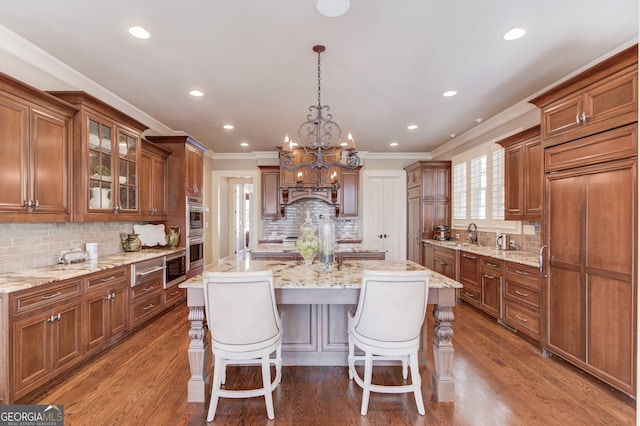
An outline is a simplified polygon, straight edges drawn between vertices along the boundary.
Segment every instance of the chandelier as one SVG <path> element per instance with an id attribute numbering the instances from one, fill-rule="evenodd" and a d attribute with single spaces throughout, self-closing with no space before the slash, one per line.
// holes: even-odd
<path id="1" fill-rule="evenodd" d="M 280 155 L 280 167 L 287 171 L 299 171 L 299 177 L 302 169 L 306 169 L 315 174 L 315 183 L 312 189 L 317 190 L 325 189 L 336 190 L 340 187 L 338 181 L 333 174 L 329 182 L 327 175 L 330 169 L 340 168 L 355 169 L 360 165 L 360 159 L 355 148 L 355 141 L 349 131 L 346 142 L 341 141 L 342 133 L 340 126 L 334 121 L 328 105 L 321 105 L 321 53 L 325 51 L 325 45 L 315 45 L 312 50 L 318 54 L 317 67 L 317 82 L 318 94 L 316 106 L 310 106 L 306 121 L 299 126 L 297 141 L 292 141 L 286 134 Z M 299 151 L 304 150 L 305 156 L 312 159 L 306 162 L 296 162 L 294 156 L 294 146 L 297 146 Z M 330 161 L 327 157 L 335 159 L 334 152 L 340 147 L 340 161 Z M 297 187 L 303 186 L 299 179 Z"/>

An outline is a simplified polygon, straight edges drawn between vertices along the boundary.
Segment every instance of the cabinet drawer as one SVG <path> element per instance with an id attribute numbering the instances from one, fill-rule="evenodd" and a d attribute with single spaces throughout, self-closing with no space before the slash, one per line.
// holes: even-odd
<path id="1" fill-rule="evenodd" d="M 482 271 L 486 273 L 495 275 L 500 276 L 502 272 L 502 266 L 503 262 L 492 258 L 482 258 Z"/>
<path id="2" fill-rule="evenodd" d="M 134 299 L 142 297 L 152 293 L 152 292 L 159 291 L 163 288 L 163 284 L 161 279 L 157 279 L 148 281 L 139 285 L 134 286 L 132 289 L 132 298 Z"/>
<path id="3" fill-rule="evenodd" d="M 85 291 L 92 291 L 112 286 L 116 284 L 120 284 L 124 282 L 128 283 L 129 273 L 127 266 L 122 268 L 113 269 L 95 274 L 86 279 L 85 284 Z"/>
<path id="4" fill-rule="evenodd" d="M 134 326 L 139 324 L 147 319 L 152 317 L 163 310 L 162 301 L 162 293 L 158 291 L 158 293 L 148 298 L 143 299 L 133 303 L 132 312 L 132 325 Z"/>
<path id="5" fill-rule="evenodd" d="M 541 282 L 539 269 L 531 266 L 516 263 L 506 262 L 505 265 L 505 276 L 511 280 L 528 286 L 537 289 L 541 289 Z"/>
<path id="6" fill-rule="evenodd" d="M 184 299 L 185 297 L 185 289 L 180 288 L 176 286 L 168 288 L 163 292 L 163 303 L 166 307 L 174 304 Z"/>
<path id="7" fill-rule="evenodd" d="M 23 312 L 30 311 L 40 308 L 49 308 L 61 302 L 65 302 L 72 298 L 81 296 L 82 280 L 79 279 L 61 284 L 44 285 L 35 289 L 31 289 L 24 292 L 15 293 L 11 295 L 12 305 L 12 314 L 15 315 Z"/>
<path id="8" fill-rule="evenodd" d="M 531 308 L 538 309 L 540 308 L 540 291 L 527 287 L 525 287 L 508 279 L 505 280 L 504 293 L 505 296 L 511 298 L 520 303 L 530 306 Z"/>
<path id="9" fill-rule="evenodd" d="M 481 301 L 481 293 L 479 287 L 478 289 L 472 288 L 466 286 L 460 290 L 460 298 L 475 305 L 480 305 Z"/>
<path id="10" fill-rule="evenodd" d="M 503 321 L 507 324 L 513 327 L 527 335 L 534 338 L 539 339 L 540 335 L 540 318 L 539 314 L 531 310 L 529 310 L 515 303 L 506 301 L 504 305 L 504 316 Z"/>

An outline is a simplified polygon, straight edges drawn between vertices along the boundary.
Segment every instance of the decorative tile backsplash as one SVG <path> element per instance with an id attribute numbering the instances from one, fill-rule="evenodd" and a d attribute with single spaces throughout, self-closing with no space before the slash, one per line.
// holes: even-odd
<path id="1" fill-rule="evenodd" d="M 0 224 L 0 273 L 13 272 L 19 272 L 34 268 L 48 266 L 58 263 L 58 255 L 62 249 L 85 248 L 85 243 L 92 242 L 98 243 L 98 256 L 115 254 L 123 251 L 119 236 L 121 232 L 132 233 L 134 223 L 113 222 L 92 222 L 90 223 L 22 223 Z"/>
<path id="2" fill-rule="evenodd" d="M 285 207 L 285 218 L 278 220 L 263 220 L 263 232 L 262 239 L 266 239 L 270 237 L 275 237 L 300 236 L 300 227 L 304 222 L 306 218 L 306 213 L 309 209 L 313 223 L 317 226 L 320 220 L 320 215 L 331 215 L 335 216 L 335 206 L 320 200 L 314 199 L 303 199 L 286 206 Z M 359 234 L 359 222 L 358 218 L 338 218 L 335 223 L 336 235 L 337 238 L 356 238 Z"/>
<path id="3" fill-rule="evenodd" d="M 535 229 L 535 235 L 526 235 L 508 234 L 509 240 L 515 243 L 516 247 L 520 250 L 527 252 L 538 253 L 541 245 L 541 228 L 539 222 L 527 222 L 524 224 L 533 225 Z M 496 236 L 495 232 L 486 232 L 478 231 L 478 244 L 482 246 L 494 247 L 496 244 L 495 242 Z M 466 229 L 453 229 L 451 233 L 453 235 L 458 234 L 461 240 L 466 240 L 467 236 L 467 232 Z"/>

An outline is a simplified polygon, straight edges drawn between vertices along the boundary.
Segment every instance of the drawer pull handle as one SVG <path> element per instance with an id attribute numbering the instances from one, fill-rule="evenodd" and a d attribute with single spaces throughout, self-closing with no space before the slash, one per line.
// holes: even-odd
<path id="1" fill-rule="evenodd" d="M 489 267 L 496 268 L 498 267 L 498 265 L 487 262 L 484 263 L 484 264 Z"/>
<path id="2" fill-rule="evenodd" d="M 149 305 L 143 308 L 144 311 L 145 309 L 145 311 L 150 309 L 154 307 L 154 305 L 153 304 L 149 304 Z"/>
<path id="3" fill-rule="evenodd" d="M 63 293 L 59 291 L 57 293 L 50 295 L 45 295 L 41 296 L 41 300 L 48 300 L 62 295 Z"/>
<path id="4" fill-rule="evenodd" d="M 520 317 L 518 314 L 515 314 L 515 318 L 523 322 L 528 322 L 529 320 L 525 318 Z"/>
<path id="5" fill-rule="evenodd" d="M 465 254 L 463 254 L 463 257 L 469 259 L 476 259 L 476 257 L 467 255 Z"/>
<path id="6" fill-rule="evenodd" d="M 173 291 L 175 292 L 171 293 L 171 296 L 174 296 L 179 294 L 180 292 L 180 290 L 176 290 L 178 291 Z"/>
<path id="7" fill-rule="evenodd" d="M 101 282 L 106 282 L 111 281 L 118 278 L 118 277 L 111 275 L 113 276 L 103 278 L 102 277 Z"/>
<path id="8" fill-rule="evenodd" d="M 515 292 L 516 294 L 524 297 L 528 297 L 528 293 L 524 293 L 519 291 L 520 290 L 516 290 Z"/>
<path id="9" fill-rule="evenodd" d="M 472 297 L 472 298 L 476 296 L 475 295 L 471 293 L 465 291 L 464 294 L 465 296 Z"/>
<path id="10" fill-rule="evenodd" d="M 143 288 L 143 292 L 148 292 L 154 289 L 154 286 L 149 286 L 151 287 L 148 287 L 144 289 Z"/>
<path id="11" fill-rule="evenodd" d="M 491 275 L 484 273 L 486 274 L 483 274 L 484 277 L 489 279 L 493 279 L 497 278 L 493 275 Z"/>
<path id="12" fill-rule="evenodd" d="M 147 271 L 137 273 L 137 276 L 145 276 L 155 272 L 160 271 L 166 269 L 165 265 L 161 267 L 159 267 L 151 269 Z"/>
<path id="13" fill-rule="evenodd" d="M 523 271 L 517 270 L 515 272 L 520 275 L 526 276 L 529 275 L 528 273 Z"/>

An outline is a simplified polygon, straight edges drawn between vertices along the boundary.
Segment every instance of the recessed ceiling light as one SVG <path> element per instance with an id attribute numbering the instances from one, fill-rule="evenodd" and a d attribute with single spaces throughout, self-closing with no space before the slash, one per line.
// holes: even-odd
<path id="1" fill-rule="evenodd" d="M 506 40 L 510 41 L 518 39 L 522 37 L 526 34 L 527 30 L 524 28 L 519 27 L 515 27 L 504 34 L 503 38 Z"/>
<path id="2" fill-rule="evenodd" d="M 250 145 L 246 142 L 242 142 L 240 145 L 243 147 L 246 147 Z"/>
<path id="3" fill-rule="evenodd" d="M 146 39 L 150 38 L 150 34 L 147 30 L 142 27 L 138 26 L 131 26 L 128 31 L 131 35 L 139 39 Z"/>
<path id="4" fill-rule="evenodd" d="M 199 90 L 193 90 L 189 92 L 191 96 L 197 97 L 201 97 L 205 94 Z"/>
<path id="5" fill-rule="evenodd" d="M 481 118 L 477 118 L 476 117 L 475 122 L 479 124 L 480 123 L 484 120 Z"/>
<path id="6" fill-rule="evenodd" d="M 316 5 L 318 12 L 324 16 L 331 17 L 336 17 L 340 16 L 344 14 L 349 10 L 350 6 L 350 0 L 318 0 Z"/>
<path id="7" fill-rule="evenodd" d="M 443 96 L 446 97 L 451 97 L 457 95 L 458 92 L 453 90 L 451 90 L 443 93 Z"/>
<path id="8" fill-rule="evenodd" d="M 234 128 L 234 126 L 230 124 L 226 124 L 222 127 L 226 130 L 233 130 Z"/>
<path id="9" fill-rule="evenodd" d="M 414 130 L 418 128 L 418 125 L 414 124 L 410 124 L 412 125 L 408 125 L 407 128 L 409 130 Z"/>
<path id="10" fill-rule="evenodd" d="M 453 138 L 457 135 L 454 133 L 452 133 L 449 135 L 451 139 L 452 138 Z"/>
<path id="11" fill-rule="evenodd" d="M 396 142 L 391 142 L 390 145 L 391 146 L 393 147 L 398 146 L 398 143 Z"/>

